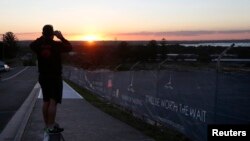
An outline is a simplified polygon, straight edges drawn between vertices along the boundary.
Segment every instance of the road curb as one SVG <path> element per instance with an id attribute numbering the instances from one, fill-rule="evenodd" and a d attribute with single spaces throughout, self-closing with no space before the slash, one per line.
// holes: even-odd
<path id="1" fill-rule="evenodd" d="M 31 113 L 36 102 L 37 97 L 39 93 L 40 87 L 41 86 L 37 83 L 29 95 L 21 106 L 15 114 L 8 123 L 0 135 L 0 140 L 3 141 L 21 141 L 22 136 Z"/>

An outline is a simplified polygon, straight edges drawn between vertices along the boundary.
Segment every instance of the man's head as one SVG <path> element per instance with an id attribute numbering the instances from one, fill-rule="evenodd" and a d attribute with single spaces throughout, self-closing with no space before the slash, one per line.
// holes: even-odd
<path id="1" fill-rule="evenodd" d="M 43 28 L 43 32 L 42 33 L 45 38 L 48 38 L 53 39 L 54 35 L 54 33 L 53 26 L 51 25 L 45 25 Z"/>

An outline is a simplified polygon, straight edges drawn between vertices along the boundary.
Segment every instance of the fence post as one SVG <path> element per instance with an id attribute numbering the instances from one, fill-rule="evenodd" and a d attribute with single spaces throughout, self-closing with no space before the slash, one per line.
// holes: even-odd
<path id="1" fill-rule="evenodd" d="M 133 88 L 134 74 L 135 73 L 131 71 L 135 68 L 135 65 L 136 67 L 139 63 L 140 65 L 140 61 L 139 61 L 137 62 L 132 66 L 131 67 L 129 70 L 130 75 L 130 79 L 131 79 L 130 83 L 128 87 L 128 91 L 131 91 L 133 94 L 135 91 Z"/>
<path id="2" fill-rule="evenodd" d="M 236 45 L 234 44 L 231 45 L 231 46 L 227 48 L 219 55 L 217 59 L 216 74 L 216 78 L 215 89 L 214 104 L 214 123 L 216 123 L 217 109 L 216 111 L 217 106 L 218 96 L 219 80 L 219 74 L 221 70 L 221 59 L 227 52 L 228 51 Z"/>
<path id="3" fill-rule="evenodd" d="M 117 71 L 120 66 L 122 66 L 122 64 L 118 64 L 120 65 L 114 66 L 116 67 L 112 70 Z"/>
<path id="4" fill-rule="evenodd" d="M 156 77 L 157 81 L 156 79 L 157 82 L 156 87 L 156 95 L 158 98 L 159 92 L 159 72 L 161 67 L 168 59 L 168 58 L 164 60 L 158 64 L 157 71 L 157 75 L 156 73 L 157 79 Z"/>

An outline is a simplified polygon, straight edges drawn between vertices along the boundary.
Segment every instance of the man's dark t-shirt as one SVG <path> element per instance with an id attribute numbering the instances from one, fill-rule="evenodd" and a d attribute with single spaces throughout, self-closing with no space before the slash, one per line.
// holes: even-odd
<path id="1" fill-rule="evenodd" d="M 62 72 L 61 55 L 62 52 L 68 52 L 72 50 L 72 46 L 71 45 L 66 39 L 62 39 L 62 41 L 61 42 L 52 40 L 53 39 L 47 39 L 43 37 L 40 37 L 30 44 L 31 49 L 37 54 L 38 64 L 38 68 L 40 75 L 61 75 Z"/>

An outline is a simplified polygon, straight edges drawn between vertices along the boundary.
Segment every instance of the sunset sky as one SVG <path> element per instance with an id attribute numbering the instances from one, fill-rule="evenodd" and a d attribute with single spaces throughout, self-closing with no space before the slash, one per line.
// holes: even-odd
<path id="1" fill-rule="evenodd" d="M 55 29 L 59 30 L 70 40 L 153 40 L 160 40 L 164 38 L 167 40 L 207 40 L 230 39 L 250 39 L 250 0 L 0 0 L 0 34 L 10 31 L 16 34 L 19 40 L 32 40 L 40 36 L 43 25 L 48 24 L 52 24 Z"/>

